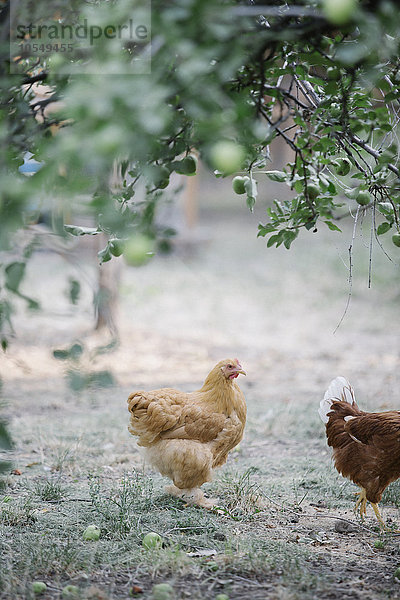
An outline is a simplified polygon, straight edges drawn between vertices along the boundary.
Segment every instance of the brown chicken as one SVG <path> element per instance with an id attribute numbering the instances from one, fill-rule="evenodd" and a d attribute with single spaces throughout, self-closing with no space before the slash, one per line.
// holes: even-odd
<path id="1" fill-rule="evenodd" d="M 235 380 L 240 373 L 246 375 L 237 359 L 227 359 L 219 362 L 208 375 L 201 389 L 190 393 L 185 393 L 172 388 L 164 388 L 147 392 L 139 391 L 132 393 L 128 399 L 128 407 L 131 414 L 128 430 L 137 437 L 139 446 L 143 446 L 146 459 L 163 475 L 170 478 L 175 484 L 166 488 L 167 492 L 183 499 L 189 504 L 195 504 L 211 509 L 217 501 L 205 498 L 203 491 L 199 489 L 202 484 L 211 480 L 213 469 L 222 465 L 226 462 L 228 454 L 242 439 L 246 420 L 246 406 L 244 396 Z"/>
<path id="2" fill-rule="evenodd" d="M 333 447 L 333 455 L 336 469 L 344 476 L 350 479 L 361 488 L 355 507 L 356 512 L 358 508 L 362 518 L 366 513 L 366 505 L 369 501 L 381 526 L 385 527 L 377 505 L 380 501 L 384 491 L 389 484 L 400 477 L 400 411 L 390 411 L 378 413 L 370 413 L 361 411 L 355 401 L 354 390 L 344 377 L 338 377 L 332 381 L 320 405 L 319 413 L 321 418 L 326 425 L 326 430 L 328 445 Z"/>

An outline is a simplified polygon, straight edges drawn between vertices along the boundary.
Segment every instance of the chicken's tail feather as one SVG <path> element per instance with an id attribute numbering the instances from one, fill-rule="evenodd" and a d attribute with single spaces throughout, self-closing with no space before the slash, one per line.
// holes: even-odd
<path id="1" fill-rule="evenodd" d="M 333 379 L 325 393 L 324 397 L 320 403 L 320 407 L 318 411 L 321 419 L 326 424 L 330 420 L 328 415 L 331 410 L 332 403 L 336 400 L 346 402 L 353 406 L 355 403 L 355 396 L 354 391 L 349 382 L 343 377 L 338 377 Z"/>

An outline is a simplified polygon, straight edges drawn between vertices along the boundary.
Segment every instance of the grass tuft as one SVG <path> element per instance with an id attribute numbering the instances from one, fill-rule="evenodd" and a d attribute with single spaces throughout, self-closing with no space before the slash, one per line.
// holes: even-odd
<path id="1" fill-rule="evenodd" d="M 37 495 L 41 500 L 49 502 L 54 502 L 62 499 L 66 497 L 67 492 L 65 487 L 63 487 L 59 481 L 54 481 L 49 479 L 44 481 L 40 480 L 36 481 L 34 488 Z"/>
<path id="2" fill-rule="evenodd" d="M 259 512 L 262 507 L 262 502 L 263 494 L 260 485 L 252 479 L 259 470 L 255 467 L 250 467 L 242 473 L 228 471 L 224 471 L 218 484 L 218 491 L 220 491 L 223 502 L 222 510 L 226 509 L 227 513 L 232 517 L 237 519 L 248 518 Z"/>

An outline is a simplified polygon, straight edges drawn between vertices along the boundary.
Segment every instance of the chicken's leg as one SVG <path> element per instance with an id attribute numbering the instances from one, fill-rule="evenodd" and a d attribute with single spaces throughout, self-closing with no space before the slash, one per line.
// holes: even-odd
<path id="1" fill-rule="evenodd" d="M 355 493 L 359 495 L 354 508 L 354 512 L 355 512 L 359 509 L 361 519 L 363 519 L 366 514 L 366 507 L 367 501 L 366 492 L 365 488 L 361 488 L 361 490 L 362 491 Z"/>
<path id="2" fill-rule="evenodd" d="M 165 491 L 170 494 L 179 498 L 186 502 L 187 505 L 196 505 L 204 508 L 211 509 L 218 505 L 218 499 L 214 498 L 206 498 L 203 491 L 199 488 L 185 489 L 180 489 L 174 485 L 170 485 L 165 487 Z"/>
<path id="3" fill-rule="evenodd" d="M 379 511 L 377 503 L 372 503 L 371 501 L 371 505 L 375 513 L 376 517 L 379 522 L 381 527 L 385 530 L 386 530 L 386 527 Z"/>
<path id="4" fill-rule="evenodd" d="M 361 488 L 361 492 L 357 492 L 358 496 L 354 510 L 356 513 L 359 508 L 361 518 L 363 519 L 366 514 L 366 507 L 367 503 L 366 490 L 363 488 Z M 370 502 L 380 526 L 384 529 L 386 529 L 385 525 L 382 518 L 377 504 Z"/>

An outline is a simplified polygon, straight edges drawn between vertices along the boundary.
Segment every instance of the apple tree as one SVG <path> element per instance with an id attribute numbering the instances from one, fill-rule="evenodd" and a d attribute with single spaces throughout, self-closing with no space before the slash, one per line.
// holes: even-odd
<path id="1" fill-rule="evenodd" d="M 196 171 L 197 156 L 219 177 L 235 174 L 234 191 L 243 194 L 251 210 L 257 197 L 257 180 L 267 177 L 292 189 L 290 201 L 274 202 L 257 234 L 268 237 L 267 246 L 284 244 L 288 249 L 302 228 L 313 231 L 320 222 L 333 230 L 339 229 L 337 220 L 350 207 L 373 214 L 376 235 L 392 235 L 394 244 L 399 245 L 398 99 L 400 95 L 399 50 L 400 14 L 394 1 L 319 0 L 280 2 L 213 2 L 209 0 L 178 0 L 167 4 L 154 0 L 151 4 L 151 36 L 133 43 L 110 44 L 104 39 L 90 45 L 83 57 L 77 54 L 72 72 L 66 55 L 11 56 L 12 75 L 7 42 L 3 41 L 2 82 L 4 91 L 1 112 L 3 139 L 0 220 L 2 250 L 11 246 L 14 233 L 34 221 L 36 211 L 48 211 L 52 229 L 61 236 L 105 235 L 108 240 L 98 255 L 102 263 L 129 250 L 134 262 L 140 251 L 152 251 L 174 233 L 154 219 L 160 204 L 170 192 L 169 180 L 174 172 L 192 176 Z M 144 1 L 90 2 L 61 0 L 54 4 L 31 3 L 30 21 L 58 23 L 63 19 L 76 25 L 83 22 L 123 27 L 131 15 L 150 7 Z M 31 246 L 15 264 L 2 263 L 4 289 L 17 294 Z M 279 136 L 291 151 L 291 160 L 281 172 L 269 168 L 273 142 Z M 30 152 L 42 167 L 32 178 L 24 177 L 18 170 L 25 152 Z M 65 215 L 83 211 L 93 217 L 96 226 L 86 229 L 77 222 L 65 222 Z M 50 88 L 49 98 L 37 101 L 33 90 L 39 81 Z M 118 163 L 121 185 L 110 186 L 110 174 Z M 8 319 L 13 306 L 4 301 L 0 324 Z M 132 68 L 147 57 L 149 69 L 143 73 Z M 5 26 L 10 1 L 0 11 Z"/>

